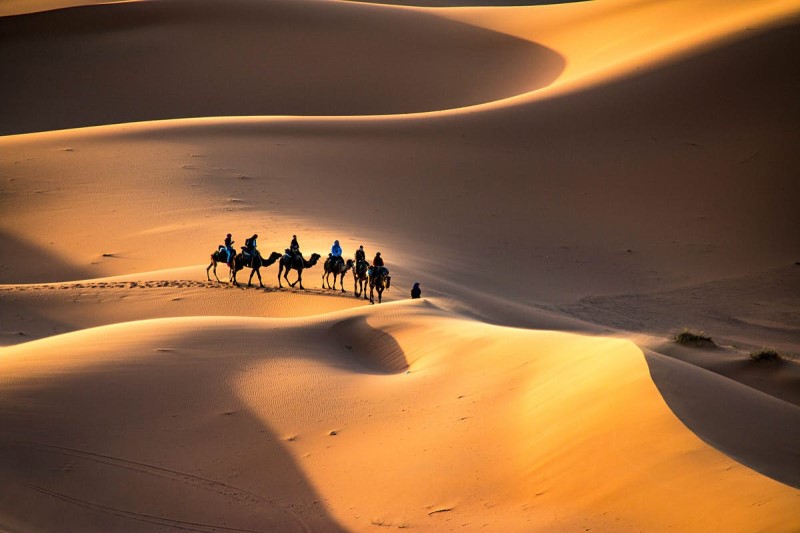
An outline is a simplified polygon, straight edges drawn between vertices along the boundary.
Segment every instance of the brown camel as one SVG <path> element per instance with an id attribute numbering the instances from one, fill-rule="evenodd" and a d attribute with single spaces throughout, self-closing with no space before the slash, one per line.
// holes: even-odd
<path id="1" fill-rule="evenodd" d="M 209 270 L 213 267 L 213 272 L 217 281 L 220 282 L 219 277 L 218 279 L 216 270 L 218 262 L 219 263 L 227 264 L 227 260 L 228 256 L 226 251 L 217 249 L 214 253 L 211 254 L 211 262 L 207 268 L 207 277 L 209 282 L 210 280 Z M 231 269 L 229 276 L 229 283 L 233 277 L 233 270 Z"/>
<path id="2" fill-rule="evenodd" d="M 252 278 L 255 273 L 258 277 L 260 287 L 264 288 L 260 272 L 261 267 L 265 268 L 276 262 L 281 256 L 281 254 L 277 252 L 272 252 L 267 260 L 263 259 L 260 254 L 257 255 L 253 258 L 252 265 L 247 265 L 243 253 L 237 254 L 233 261 L 234 268 L 232 270 L 232 280 L 233 284 L 238 286 L 236 275 L 237 272 L 245 267 L 251 268 L 252 270 L 248 282 L 248 287 L 251 286 Z"/>
<path id="3" fill-rule="evenodd" d="M 367 261 L 360 258 L 353 269 L 354 283 L 354 293 L 356 297 L 359 297 L 362 293 L 365 300 L 367 299 L 367 293 L 368 273 L 369 265 Z"/>
<path id="4" fill-rule="evenodd" d="M 303 269 L 313 267 L 318 261 L 321 256 L 317 253 L 313 253 L 308 261 L 300 255 L 291 256 L 287 254 L 280 257 L 278 279 L 279 285 L 282 289 L 281 280 L 281 274 L 284 273 L 284 278 L 291 288 L 292 287 L 299 283 L 301 289 L 304 289 L 302 282 L 302 273 Z M 291 283 L 288 282 L 288 272 L 293 269 L 298 271 L 298 278 L 295 282 Z"/>
<path id="5" fill-rule="evenodd" d="M 369 277 L 370 295 L 370 303 L 374 304 L 373 290 L 377 290 L 379 303 L 382 301 L 382 294 L 384 290 L 389 288 L 391 278 L 388 274 L 388 270 L 384 267 L 373 267 L 373 271 L 372 276 Z"/>
<path id="6" fill-rule="evenodd" d="M 346 262 L 340 257 L 336 258 L 338 261 L 329 256 L 324 265 L 324 273 L 322 277 L 323 283 L 323 289 L 327 283 L 327 288 L 332 288 L 335 290 L 337 278 L 338 276 L 340 280 L 341 292 L 346 292 L 343 285 L 343 280 L 346 273 L 349 269 L 353 268 L 354 261 L 349 258 Z M 329 277 L 333 273 L 333 287 L 330 286 Z"/>

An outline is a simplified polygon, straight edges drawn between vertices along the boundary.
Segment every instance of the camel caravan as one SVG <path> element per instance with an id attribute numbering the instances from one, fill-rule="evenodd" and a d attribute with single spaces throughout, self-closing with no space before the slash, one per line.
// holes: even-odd
<path id="1" fill-rule="evenodd" d="M 252 269 L 246 286 L 251 287 L 253 275 L 257 275 L 260 287 L 264 287 L 260 270 L 278 262 L 278 284 L 282 289 L 281 275 L 290 288 L 297 285 L 303 290 L 302 276 L 303 270 L 314 267 L 321 257 L 317 252 L 312 254 L 307 260 L 300 251 L 297 236 L 293 235 L 290 245 L 283 254 L 273 251 L 265 260 L 257 248 L 257 233 L 247 239 L 238 254 L 234 249 L 231 234 L 227 234 L 224 242 L 211 255 L 211 262 L 206 269 L 208 281 L 211 281 L 210 275 L 212 271 L 217 282 L 220 282 L 217 273 L 217 264 L 226 264 L 229 268 L 229 283 L 238 286 L 237 273 L 244 268 Z M 390 287 L 391 278 L 379 251 L 370 264 L 367 260 L 363 245 L 356 251 L 354 259 L 343 259 L 340 243 L 336 239 L 323 265 L 322 286 L 326 289 L 336 290 L 337 279 L 342 293 L 346 292 L 343 281 L 348 271 L 352 270 L 354 282 L 354 296 L 367 299 L 367 285 L 369 289 L 369 301 L 374 304 L 374 295 L 377 291 L 378 303 L 381 303 L 383 291 Z M 291 270 L 297 271 L 297 279 L 293 282 L 289 282 L 288 275 Z M 332 275 L 334 284 L 329 283 Z"/>

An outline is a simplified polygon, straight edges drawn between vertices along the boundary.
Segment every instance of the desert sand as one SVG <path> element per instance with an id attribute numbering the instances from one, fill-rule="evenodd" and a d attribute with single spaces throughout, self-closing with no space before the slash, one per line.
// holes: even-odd
<path id="1" fill-rule="evenodd" d="M 405 5 L 327 0 L 141 0 L 126 2 L 6 0 L 0 4 L 0 212 L 0 526 L 2 531 L 575 531 L 797 531 L 800 527 L 800 188 L 798 177 L 800 4 L 790 1 L 699 0 L 496 3 L 420 1 Z M 392 274 L 392 285 L 375 305 L 353 294 L 353 276 L 347 273 L 343 292 L 323 288 L 321 263 L 303 271 L 305 289 L 278 287 L 277 264 L 262 269 L 264 287 L 246 287 L 249 268 L 239 273 L 240 288 L 228 283 L 226 265 L 217 266 L 220 283 L 206 275 L 210 254 L 230 231 L 238 247 L 255 232 L 262 252 L 283 251 L 296 233 L 306 258 L 340 240 L 347 258 L 363 243 L 369 259 L 380 250 Z M 670 338 L 686 326 L 713 336 L 715 348 L 679 347 Z M 755 363 L 747 354 L 768 346 L 784 354 L 782 363 Z M 409 300 L 412 283 L 421 281 L 424 299 Z"/>

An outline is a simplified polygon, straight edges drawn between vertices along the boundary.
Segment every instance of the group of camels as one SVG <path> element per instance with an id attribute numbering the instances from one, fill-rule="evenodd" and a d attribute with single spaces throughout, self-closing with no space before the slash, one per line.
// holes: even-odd
<path id="1" fill-rule="evenodd" d="M 344 288 L 344 278 L 349 269 L 353 270 L 355 296 L 367 298 L 366 286 L 369 285 L 369 301 L 374 304 L 374 293 L 377 292 L 378 303 L 382 303 L 382 294 L 384 290 L 389 288 L 391 279 L 386 268 L 377 268 L 372 276 L 368 275 L 369 265 L 367 261 L 361 259 L 356 263 L 352 258 L 345 261 L 341 258 L 329 257 L 324 263 L 324 272 L 322 278 L 323 288 L 336 289 L 337 276 L 340 282 L 341 292 L 347 292 Z M 258 253 L 252 260 L 252 264 L 248 264 L 243 252 L 236 254 L 231 263 L 229 278 L 229 282 L 238 287 L 237 273 L 245 267 L 252 268 L 247 286 L 251 286 L 253 275 L 257 275 L 260 287 L 264 287 L 260 272 L 261 267 L 268 267 L 277 261 L 279 265 L 278 279 L 279 287 L 283 288 L 281 281 L 281 274 L 291 288 L 299 284 L 300 289 L 304 289 L 302 282 L 302 273 L 304 269 L 310 268 L 317 264 L 321 256 L 317 253 L 313 253 L 307 261 L 301 254 L 291 255 L 287 253 L 283 254 L 273 251 L 266 260 Z M 220 282 L 216 271 L 218 263 L 227 264 L 227 253 L 221 248 L 211 254 L 211 262 L 206 270 L 208 280 L 211 281 L 210 274 L 212 268 L 216 281 Z M 289 283 L 288 276 L 289 270 L 296 270 L 298 274 L 297 280 Z M 330 285 L 329 278 L 333 274 L 333 286 Z"/>

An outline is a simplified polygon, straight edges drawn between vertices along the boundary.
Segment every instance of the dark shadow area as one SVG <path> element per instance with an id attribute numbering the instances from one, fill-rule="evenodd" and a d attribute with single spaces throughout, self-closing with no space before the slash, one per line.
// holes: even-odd
<path id="1" fill-rule="evenodd" d="M 513 37 L 416 12 L 387 10 L 377 6 L 299 1 L 267 3 L 174 0 L 170 2 L 138 2 L 88 6 L 0 18 L 0 61 L 6 82 L 0 88 L 0 135 L 139 121 L 214 116 L 285 115 L 366 115 L 408 113 L 462 107 L 513 96 L 549 85 L 564 69 L 564 59 L 551 49 Z"/>
<path id="2" fill-rule="evenodd" d="M 800 408 L 708 371 L 648 350 L 644 350 L 651 377 L 671 410 L 687 427 L 704 441 L 742 464 L 776 480 L 800 489 Z M 713 389 L 715 394 L 709 394 L 708 389 Z"/>
<path id="3" fill-rule="evenodd" d="M 71 322 L 72 318 L 69 312 L 74 310 L 74 304 L 68 303 L 63 298 L 57 299 L 52 298 L 53 294 L 61 291 L 33 288 L 12 287 L 0 289 L 0 347 L 15 345 L 36 339 L 67 332 L 77 329 L 75 324 Z"/>
<path id="4" fill-rule="evenodd" d="M 93 275 L 88 271 L 66 263 L 44 249 L 21 240 L 14 236 L 0 230 L 0 284 L 40 283 L 63 281 L 89 278 Z"/>
<path id="5" fill-rule="evenodd" d="M 254 532 L 291 531 L 343 531 L 285 448 L 293 444 L 270 431 L 226 386 L 237 374 L 226 356 L 215 356 L 179 348 L 140 347 L 140 357 L 109 362 L 38 380 L 4 381 L 0 387 L 0 506 L 3 526 L 22 531 L 60 530 L 93 532 L 118 531 L 150 532 L 170 530 Z M 242 352 L 233 354 L 244 365 L 258 360 Z"/>
<path id="6" fill-rule="evenodd" d="M 371 327 L 364 316 L 344 320 L 331 327 L 332 333 L 344 359 L 352 361 L 370 373 L 383 374 L 395 374 L 407 371 L 409 363 L 401 347 L 393 337 L 387 333 Z"/>

